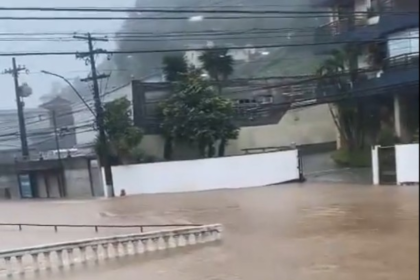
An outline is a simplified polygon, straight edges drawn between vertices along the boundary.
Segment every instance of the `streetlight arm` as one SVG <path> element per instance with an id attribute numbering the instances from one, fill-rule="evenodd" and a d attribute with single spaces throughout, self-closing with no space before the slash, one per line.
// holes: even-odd
<path id="1" fill-rule="evenodd" d="M 59 78 L 66 82 L 66 84 L 68 84 L 76 94 L 79 98 L 90 111 L 93 115 L 94 116 L 96 117 L 96 113 L 95 112 L 89 105 L 78 91 L 69 80 L 62 76 L 48 71 L 42 70 L 41 73 L 48 75 L 54 76 Z"/>

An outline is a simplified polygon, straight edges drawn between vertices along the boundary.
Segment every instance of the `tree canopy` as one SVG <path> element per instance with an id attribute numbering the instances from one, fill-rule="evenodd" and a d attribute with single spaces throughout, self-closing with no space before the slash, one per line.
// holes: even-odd
<path id="1" fill-rule="evenodd" d="M 221 83 L 225 81 L 233 74 L 234 70 L 234 61 L 233 57 L 229 54 L 229 50 L 224 48 L 220 48 L 214 47 L 216 48 L 210 48 L 205 51 L 200 55 L 199 59 L 202 64 L 202 68 L 207 72 L 211 79 L 217 83 L 220 92 L 222 88 Z"/>
<path id="2" fill-rule="evenodd" d="M 357 77 L 357 69 L 354 69 L 352 65 L 356 52 L 350 48 L 340 50 L 334 50 L 317 71 L 319 78 L 319 88 L 335 94 L 339 101 L 335 101 L 335 107 L 330 106 L 330 112 L 335 123 L 349 150 L 364 149 L 365 128 L 369 120 L 365 117 L 366 107 L 362 102 L 352 95 L 352 85 Z"/>
<path id="3" fill-rule="evenodd" d="M 213 156 L 215 143 L 223 139 L 236 139 L 238 136 L 239 128 L 233 123 L 234 109 L 233 103 L 229 100 L 215 93 L 208 83 L 201 76 L 201 71 L 197 70 L 191 70 L 186 77 L 179 82 L 175 87 L 175 92 L 166 100 L 160 105 L 163 119 L 161 127 L 165 135 L 179 141 L 183 141 L 196 144 L 202 156 Z"/>
<path id="4" fill-rule="evenodd" d="M 188 71 L 188 64 L 184 56 L 182 55 L 168 55 L 170 56 L 165 56 L 163 59 L 163 70 L 165 77 L 167 81 L 172 82 L 178 81 L 184 77 Z"/>
<path id="5" fill-rule="evenodd" d="M 108 144 L 105 148 L 97 139 L 96 146 L 96 151 L 99 156 L 108 156 L 113 164 L 119 164 L 127 162 L 137 162 L 140 154 L 139 147 L 143 137 L 143 133 L 138 127 L 134 126 L 132 118 L 131 103 L 127 98 L 120 98 L 108 103 L 104 104 L 104 126 L 107 136 Z"/>

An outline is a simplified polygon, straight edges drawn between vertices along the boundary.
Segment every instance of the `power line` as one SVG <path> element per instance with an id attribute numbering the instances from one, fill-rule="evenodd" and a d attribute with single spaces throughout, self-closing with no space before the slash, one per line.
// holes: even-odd
<path id="1" fill-rule="evenodd" d="M 281 31 L 286 31 L 313 30 L 317 27 L 311 26 L 306 27 L 292 28 L 277 27 L 275 28 L 253 28 L 240 30 L 230 31 L 209 29 L 197 31 L 187 31 L 183 30 L 168 32 L 145 32 L 137 31 L 131 32 L 127 31 L 121 32 L 123 31 L 111 31 L 107 32 L 103 31 L 99 32 L 92 32 L 92 35 L 107 35 L 111 34 L 126 35 L 154 35 L 159 36 L 182 35 L 204 35 L 213 34 L 230 35 L 243 34 L 252 32 Z M 72 36 L 76 33 L 72 31 L 68 31 L 66 32 L 6 32 L 0 33 L 0 36 L 32 36 L 57 35 Z"/>
<path id="2" fill-rule="evenodd" d="M 46 12 L 84 12 L 107 13 L 142 13 L 179 14 L 183 13 L 190 14 L 202 13 L 205 14 L 260 14 L 264 15 L 271 14 L 311 15 L 328 14 L 329 16 L 332 12 L 327 10 L 325 11 L 316 11 L 312 10 L 302 11 L 278 10 L 261 10 L 255 9 L 251 10 L 227 9 L 153 9 L 124 8 L 74 8 L 70 7 L 66 8 L 48 7 L 0 7 L 0 11 L 22 11 L 29 12 L 27 11 Z M 344 14 L 359 14 L 364 15 L 370 13 L 367 11 L 348 11 L 350 12 L 343 11 Z M 404 14 L 411 13 L 415 14 L 417 12 L 409 11 L 403 11 L 405 12 L 396 11 L 388 12 L 384 11 L 383 14 L 389 13 L 396 14 Z"/>
<path id="3" fill-rule="evenodd" d="M 340 41 L 338 42 L 307 43 L 303 44 L 302 43 L 290 44 L 279 44 L 259 45 L 239 47 L 240 46 L 231 46 L 227 47 L 230 50 L 261 49 L 286 48 L 290 48 L 318 46 L 335 45 L 340 45 L 344 44 L 353 43 L 352 41 Z M 209 48 L 183 48 L 177 49 L 173 49 L 151 50 L 115 50 L 111 51 L 101 50 L 96 50 L 94 54 L 106 54 L 110 55 L 117 54 L 139 54 L 162 53 L 173 53 L 177 52 L 200 51 L 205 51 Z M 73 55 L 78 54 L 78 52 L 70 51 L 54 51 L 52 52 L 26 52 L 4 53 L 0 53 L 0 57 L 21 56 L 62 56 Z M 377 39 L 365 41 L 363 42 L 365 43 L 386 42 L 392 40 L 405 40 L 401 38 L 396 39 Z M 218 50 L 226 49 L 226 47 L 221 48 L 215 48 L 215 50 L 220 49 Z M 415 39 L 418 37 L 410 37 L 406 39 Z"/>
<path id="4" fill-rule="evenodd" d="M 8 16 L 1 16 L 0 20 L 11 21 L 38 21 L 67 20 L 71 21 L 75 20 L 79 21 L 83 20 L 90 21 L 95 20 L 99 21 L 108 20 L 117 20 L 115 21 L 125 20 L 134 21 L 151 20 L 167 21 L 180 20 L 186 21 L 190 20 L 190 17 L 130 17 L 101 17 L 97 16 L 93 17 L 81 16 L 77 17 L 61 16 L 62 17 L 52 16 L 46 16 L 42 17 L 38 16 L 31 17 L 27 16 Z M 278 19 L 295 19 L 306 18 L 304 19 L 311 18 L 307 16 L 285 15 L 283 16 L 258 16 L 254 17 L 232 16 L 209 16 L 205 17 L 205 20 L 251 20 L 259 19 L 263 20 Z M 321 15 L 312 15 L 311 17 L 316 18 L 320 18 L 323 17 L 328 18 L 331 16 L 325 14 Z"/>
<path id="5" fill-rule="evenodd" d="M 323 77 L 319 77 L 315 75 L 301 75 L 299 76 L 279 76 L 259 78 L 241 79 L 231 80 L 227 82 L 230 84 L 237 82 L 252 81 L 264 81 L 278 79 L 278 80 L 282 79 L 287 81 L 282 83 L 266 84 L 252 84 L 254 85 L 245 84 L 242 86 L 254 86 L 248 89 L 228 92 L 230 94 L 247 93 L 256 90 L 266 90 L 278 88 L 286 88 L 292 86 L 303 85 L 309 88 L 303 88 L 303 90 L 313 90 L 316 85 L 319 81 L 324 79 Z M 83 108 L 76 111 L 69 112 L 58 115 L 59 118 L 66 115 L 75 114 L 81 112 L 88 111 L 88 109 L 83 107 Z M 366 69 L 359 69 L 358 73 L 363 74 L 376 73 L 378 70 Z M 345 73 L 340 73 L 336 75 L 331 75 L 327 78 L 340 77 L 344 77 L 349 75 L 349 71 Z M 0 137 L 9 136 L 16 136 L 17 132 L 4 135 L 0 135 Z M 27 124 L 33 124 L 45 121 L 49 121 L 47 119 L 42 121 L 37 121 Z M 112 93 L 113 91 L 101 95 L 102 97 Z M 81 102 L 77 103 L 73 103 L 77 106 L 82 104 Z M 290 82 L 290 80 L 299 80 L 297 81 Z M 91 99 L 86 102 L 90 102 L 94 99 Z M 87 120 L 87 122 L 91 122 L 93 120 Z"/>

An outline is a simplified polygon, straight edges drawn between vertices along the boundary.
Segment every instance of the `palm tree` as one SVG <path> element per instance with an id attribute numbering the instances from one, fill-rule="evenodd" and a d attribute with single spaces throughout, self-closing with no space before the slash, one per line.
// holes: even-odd
<path id="1" fill-rule="evenodd" d="M 199 59 L 202 64 L 202 68 L 207 72 L 210 77 L 215 83 L 219 94 L 222 94 L 223 89 L 223 85 L 227 80 L 234 72 L 234 61 L 233 57 L 229 54 L 229 50 L 225 48 L 212 47 L 208 49 L 202 53 Z M 228 140 L 226 138 L 222 138 L 219 145 L 218 154 L 219 157 L 223 157 L 225 153 L 225 148 L 227 144 Z"/>
<path id="2" fill-rule="evenodd" d="M 163 57 L 163 70 L 166 80 L 170 82 L 175 82 L 180 80 L 188 71 L 188 64 L 184 56 L 182 55 L 172 55 L 168 56 Z"/>
<path id="3" fill-rule="evenodd" d="M 215 82 L 218 89 L 219 94 L 222 94 L 223 84 L 234 72 L 234 62 L 233 58 L 229 53 L 229 49 L 213 47 L 208 49 L 202 53 L 199 59 L 202 64 L 202 68 L 207 72 L 211 79 Z"/>
<path id="4" fill-rule="evenodd" d="M 332 51 L 329 58 L 325 60 L 316 73 L 319 78 L 318 87 L 330 90 L 332 89 L 336 95 L 340 98 L 344 97 L 344 100 L 335 102 L 335 108 L 331 105 L 329 106 L 332 117 L 341 135 L 345 140 L 349 150 L 353 150 L 355 148 L 363 147 L 364 138 L 363 121 L 364 110 L 362 104 L 350 96 L 346 96 L 349 92 L 349 85 L 352 85 L 357 77 L 357 71 L 349 71 L 352 67 L 353 54 L 349 48 L 344 50 L 336 50 Z"/>

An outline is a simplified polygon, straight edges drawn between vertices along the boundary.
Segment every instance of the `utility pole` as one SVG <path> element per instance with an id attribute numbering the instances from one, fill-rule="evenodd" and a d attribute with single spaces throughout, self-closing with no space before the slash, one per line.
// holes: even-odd
<path id="1" fill-rule="evenodd" d="M 23 71 L 27 71 L 26 67 L 22 66 L 17 66 L 16 60 L 14 57 L 12 60 L 12 69 L 7 69 L 2 73 L 6 74 L 10 74 L 13 76 L 14 80 L 15 91 L 17 106 L 19 125 L 21 143 L 21 147 L 22 155 L 25 158 L 29 157 L 29 151 L 27 137 L 25 120 L 24 111 L 24 105 L 21 94 L 21 90 L 19 84 L 19 74 Z"/>
<path id="2" fill-rule="evenodd" d="M 66 197 L 66 184 L 64 170 L 64 165 L 62 160 L 60 142 L 60 135 L 61 131 L 59 131 L 59 129 L 57 125 L 57 115 L 55 110 L 52 111 L 52 112 L 54 132 L 57 154 L 60 167 L 59 180 L 59 189 L 60 197 Z"/>
<path id="3" fill-rule="evenodd" d="M 99 140 L 102 147 L 105 147 L 105 154 L 100 157 L 100 161 L 101 165 L 104 169 L 106 183 L 107 189 L 111 197 L 115 196 L 113 185 L 112 171 L 108 155 L 108 141 L 104 126 L 104 112 L 101 101 L 98 80 L 105 79 L 109 77 L 109 75 L 98 75 L 96 67 L 95 55 L 105 51 L 101 49 L 94 49 L 93 42 L 97 41 L 104 42 L 109 41 L 105 38 L 100 38 L 92 37 L 90 33 L 89 33 L 84 36 L 75 36 L 73 38 L 87 41 L 89 50 L 88 52 L 78 53 L 75 57 L 79 59 L 84 59 L 86 63 L 90 64 L 91 68 L 91 76 L 81 80 L 84 82 L 92 81 L 93 85 L 93 94 L 95 103 L 96 119 L 96 124 L 99 131 Z"/>

